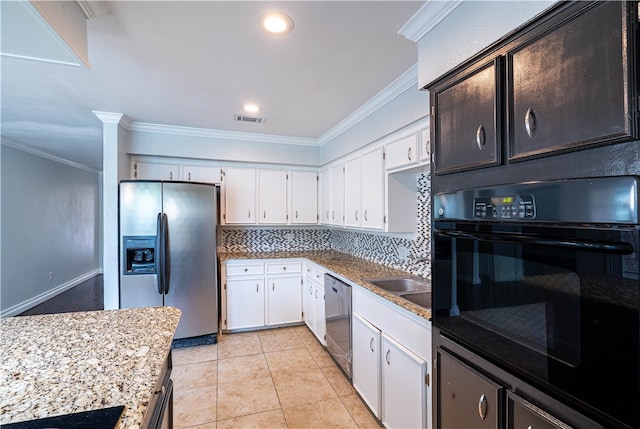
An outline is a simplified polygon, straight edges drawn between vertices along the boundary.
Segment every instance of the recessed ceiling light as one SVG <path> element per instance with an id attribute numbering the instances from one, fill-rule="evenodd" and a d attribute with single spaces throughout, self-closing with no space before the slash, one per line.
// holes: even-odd
<path id="1" fill-rule="evenodd" d="M 294 24 L 291 18 L 285 14 L 280 12 L 270 12 L 260 15 L 258 22 L 261 29 L 269 34 L 284 35 L 289 33 L 293 30 Z"/>
<path id="2" fill-rule="evenodd" d="M 254 113 L 260 111 L 260 107 L 257 105 L 253 103 L 247 103 L 249 104 L 245 104 L 243 107 L 246 112 Z"/>

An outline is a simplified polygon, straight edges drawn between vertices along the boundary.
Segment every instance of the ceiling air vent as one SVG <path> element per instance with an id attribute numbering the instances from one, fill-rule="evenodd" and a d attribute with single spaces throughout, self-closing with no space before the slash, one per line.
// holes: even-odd
<path id="1" fill-rule="evenodd" d="M 263 123 L 266 121 L 266 117 L 257 117 L 238 114 L 234 114 L 234 120 L 237 121 L 242 122 L 246 122 L 259 123 L 257 124 Z"/>

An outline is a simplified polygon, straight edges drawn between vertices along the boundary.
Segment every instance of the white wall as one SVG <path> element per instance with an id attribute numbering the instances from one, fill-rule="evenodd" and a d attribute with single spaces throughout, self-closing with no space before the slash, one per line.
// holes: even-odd
<path id="1" fill-rule="evenodd" d="M 23 311 L 97 273 L 99 268 L 99 240 L 97 226 L 99 219 L 98 173 L 85 170 L 31 154 L 3 144 L 1 148 L 1 204 L 2 208 L 1 229 L 2 240 L 1 244 L 2 268 L 1 275 L 0 310 L 3 316 L 13 315 Z"/>
<path id="2" fill-rule="evenodd" d="M 130 130 L 126 133 L 127 143 L 127 151 L 132 155 L 145 155 L 188 158 L 227 161 L 241 161 L 257 163 L 267 163 L 309 166 L 318 166 L 318 151 L 316 147 L 299 145 L 237 140 L 194 135 L 184 135 Z"/>
<path id="3" fill-rule="evenodd" d="M 442 21 L 418 41 L 418 84 L 421 88 L 490 45 L 534 17 L 553 4 L 554 0 L 536 1 L 464 1 Z"/>

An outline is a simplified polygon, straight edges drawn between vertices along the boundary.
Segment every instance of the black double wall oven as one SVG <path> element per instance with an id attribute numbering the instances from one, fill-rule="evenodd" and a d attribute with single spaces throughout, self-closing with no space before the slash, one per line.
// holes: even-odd
<path id="1" fill-rule="evenodd" d="M 632 175 L 591 179 L 539 181 L 434 194 L 433 322 L 442 336 L 441 348 L 456 344 L 504 376 L 501 381 L 509 385 L 506 395 L 517 394 L 545 410 L 545 403 L 566 405 L 585 419 L 565 413 L 568 426 L 623 427 L 640 428 L 640 284 L 639 277 L 640 219 L 638 213 L 640 178 Z M 509 414 L 506 399 L 499 407 L 504 409 L 508 428 L 515 417 Z M 481 418 L 484 406 L 482 397 L 478 404 Z"/>

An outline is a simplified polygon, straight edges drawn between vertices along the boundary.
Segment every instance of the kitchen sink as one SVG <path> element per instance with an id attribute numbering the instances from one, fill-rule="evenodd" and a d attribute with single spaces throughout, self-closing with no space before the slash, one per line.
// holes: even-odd
<path id="1" fill-rule="evenodd" d="M 407 292 L 416 292 L 423 291 L 425 292 L 430 291 L 430 285 L 410 277 L 387 277 L 389 278 L 366 279 L 366 281 L 387 291 L 395 294 L 399 294 Z"/>
<path id="2" fill-rule="evenodd" d="M 419 292 L 403 293 L 397 295 L 404 299 L 405 299 L 419 306 L 429 309 L 431 309 L 431 292 L 430 291 L 426 292 Z"/>

